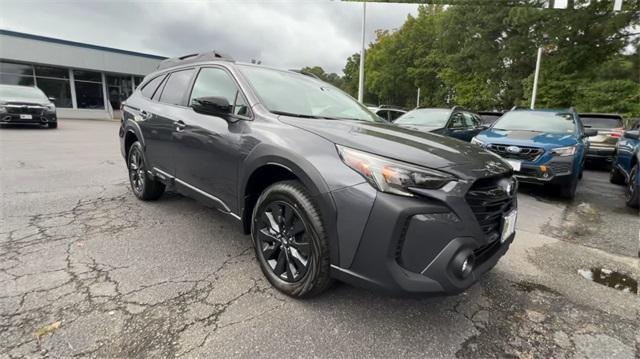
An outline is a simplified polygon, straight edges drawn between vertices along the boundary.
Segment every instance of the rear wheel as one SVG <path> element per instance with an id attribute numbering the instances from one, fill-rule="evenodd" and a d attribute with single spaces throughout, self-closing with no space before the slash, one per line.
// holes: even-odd
<path id="1" fill-rule="evenodd" d="M 318 208 L 303 186 L 298 181 L 284 181 L 273 184 L 260 195 L 253 212 L 251 231 L 257 259 L 264 274 L 272 285 L 280 291 L 292 297 L 301 298 L 315 296 L 327 289 L 331 283 L 329 272 L 330 265 L 327 235 Z"/>
<path id="2" fill-rule="evenodd" d="M 612 184 L 623 185 L 625 184 L 625 178 L 623 174 L 620 171 L 614 163 L 613 165 L 612 163 L 610 172 L 609 179 Z"/>
<path id="3" fill-rule="evenodd" d="M 630 173 L 625 193 L 625 197 L 627 206 L 634 208 L 638 208 L 640 205 L 640 189 L 638 183 L 638 177 L 639 165 L 635 164 Z"/>
<path id="4" fill-rule="evenodd" d="M 132 190 L 139 199 L 146 201 L 157 200 L 163 193 L 165 188 L 164 184 L 151 178 L 147 173 L 146 162 L 141 143 L 137 141 L 132 144 L 132 145 L 128 153 L 128 158 L 127 163 L 129 171 L 129 177 Z"/>

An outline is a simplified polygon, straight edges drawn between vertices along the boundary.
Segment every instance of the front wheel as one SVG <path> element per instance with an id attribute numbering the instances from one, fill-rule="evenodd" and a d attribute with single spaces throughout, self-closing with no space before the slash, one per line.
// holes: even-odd
<path id="1" fill-rule="evenodd" d="M 297 298 L 311 297 L 319 294 L 328 288 L 332 282 L 329 275 L 330 264 L 327 234 L 318 208 L 302 184 L 297 181 L 284 181 L 273 184 L 261 194 L 253 210 L 251 232 L 257 259 L 264 274 L 274 287 L 285 294 Z"/>
<path id="2" fill-rule="evenodd" d="M 620 185 L 624 185 L 625 183 L 625 178 L 623 174 L 620 171 L 615 164 L 612 164 L 609 176 L 610 183 Z"/>
<path id="3" fill-rule="evenodd" d="M 639 165 L 635 164 L 630 173 L 628 183 L 625 192 L 626 205 L 632 208 L 639 208 L 640 204 L 640 185 L 638 185 L 638 177 Z"/>
<path id="4" fill-rule="evenodd" d="M 575 197 L 579 180 L 579 177 L 575 176 L 570 182 L 570 183 L 563 185 L 560 189 L 561 196 L 568 199 L 572 199 Z"/>
<path id="5" fill-rule="evenodd" d="M 164 184 L 151 178 L 147 173 L 147 167 L 141 142 L 135 141 L 128 152 L 127 163 L 129 171 L 129 178 L 132 190 L 137 198 L 146 201 L 156 200 L 162 195 L 165 189 Z"/>

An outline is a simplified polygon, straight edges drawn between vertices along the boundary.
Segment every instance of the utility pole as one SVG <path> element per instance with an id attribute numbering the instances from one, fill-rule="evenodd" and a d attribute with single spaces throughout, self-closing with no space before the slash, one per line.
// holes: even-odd
<path id="1" fill-rule="evenodd" d="M 537 94 L 538 87 L 539 75 L 541 64 L 543 49 L 543 47 L 539 47 L 538 49 L 536 67 L 534 76 L 534 80 L 533 89 L 530 108 L 533 110 L 535 107 L 536 98 Z"/>
<path id="2" fill-rule="evenodd" d="M 365 48 L 365 37 L 366 25 L 365 27 L 366 19 L 366 1 L 363 2 L 362 32 L 362 36 L 360 58 L 359 76 L 358 97 L 358 101 L 363 103 L 364 93 L 364 70 Z"/>
<path id="3" fill-rule="evenodd" d="M 418 88 L 417 91 L 417 95 L 416 108 L 419 108 L 420 104 L 420 90 L 422 89 Z"/>

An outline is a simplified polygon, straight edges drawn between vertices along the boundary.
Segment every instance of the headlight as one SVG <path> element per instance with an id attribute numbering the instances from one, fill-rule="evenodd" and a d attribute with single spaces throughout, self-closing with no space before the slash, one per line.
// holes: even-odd
<path id="1" fill-rule="evenodd" d="M 470 142 L 472 143 L 470 144 L 480 145 L 478 146 L 484 147 L 485 145 L 485 143 L 484 142 L 479 140 L 475 137 L 473 138 L 472 138 Z"/>
<path id="2" fill-rule="evenodd" d="M 362 175 L 373 187 L 380 191 L 390 193 L 407 196 L 414 196 L 407 188 L 411 187 L 430 189 L 439 189 L 449 182 L 457 180 L 456 178 L 446 173 L 431 169 L 416 166 L 345 147 L 336 145 L 340 156 L 344 163 L 351 168 Z"/>
<path id="3" fill-rule="evenodd" d="M 46 111 L 51 112 L 55 112 L 55 108 L 56 109 L 54 104 L 48 104 L 44 107 L 46 107 Z"/>
<path id="4" fill-rule="evenodd" d="M 567 147 L 564 147 L 552 149 L 552 153 L 555 155 L 562 156 L 571 156 L 575 154 L 576 152 L 576 146 L 571 146 Z"/>

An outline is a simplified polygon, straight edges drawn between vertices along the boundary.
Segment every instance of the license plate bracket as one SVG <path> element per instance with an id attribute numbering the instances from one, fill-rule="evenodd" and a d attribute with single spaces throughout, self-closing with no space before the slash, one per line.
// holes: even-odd
<path id="1" fill-rule="evenodd" d="M 20 119 L 31 119 L 34 117 L 30 114 L 20 114 Z"/>

